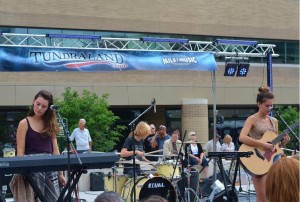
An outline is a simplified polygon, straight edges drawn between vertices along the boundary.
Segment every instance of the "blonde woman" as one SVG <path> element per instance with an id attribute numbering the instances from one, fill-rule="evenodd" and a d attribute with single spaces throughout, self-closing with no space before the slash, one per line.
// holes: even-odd
<path id="1" fill-rule="evenodd" d="M 223 143 L 221 147 L 221 151 L 230 152 L 230 151 L 234 151 L 235 149 L 234 143 L 232 141 L 232 137 L 228 134 L 227 133 L 224 137 Z"/>
<path id="2" fill-rule="evenodd" d="M 186 144 L 185 149 L 186 159 L 189 158 L 189 164 L 192 166 L 196 166 L 200 165 L 204 167 L 204 172 L 207 179 L 209 174 L 208 167 L 208 162 L 206 158 L 205 157 L 203 149 L 200 143 L 196 143 L 196 133 L 192 131 L 188 134 L 189 139 L 191 143 L 190 144 Z"/>
<path id="3" fill-rule="evenodd" d="M 144 140 L 150 133 L 150 126 L 145 122 L 142 121 L 137 124 L 135 131 L 134 129 L 134 134 L 131 132 L 125 141 L 121 151 L 121 157 L 126 159 L 127 160 L 132 160 L 134 153 L 134 149 L 135 151 L 136 159 L 138 160 L 150 162 L 145 158 L 144 147 Z M 133 171 L 132 164 L 124 164 L 124 169 L 123 173 L 129 175 L 131 178 L 133 175 Z M 136 175 L 140 175 L 141 171 L 139 165 L 136 165 Z"/>

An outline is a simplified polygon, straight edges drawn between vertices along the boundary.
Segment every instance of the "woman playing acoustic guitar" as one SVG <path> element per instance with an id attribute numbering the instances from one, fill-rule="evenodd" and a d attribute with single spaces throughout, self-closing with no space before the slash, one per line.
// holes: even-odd
<path id="1" fill-rule="evenodd" d="M 272 156 L 271 160 L 276 160 L 272 155 L 277 147 L 278 149 L 278 145 L 274 145 L 263 140 L 265 138 L 262 138 L 266 132 L 269 133 L 269 132 L 273 133 L 278 134 L 278 121 L 276 118 L 269 116 L 270 112 L 272 108 L 274 96 L 269 87 L 267 86 L 263 86 L 258 89 L 257 100 L 258 112 L 248 117 L 244 124 L 240 134 L 239 139 L 242 143 L 255 148 L 254 156 L 255 154 L 265 161 L 268 159 L 267 155 Z M 252 171 L 252 180 L 255 188 L 256 194 L 256 202 L 265 202 L 266 200 L 265 184 L 266 184 L 266 174 L 259 175 L 255 175 Z M 289 136 L 286 134 L 280 146 L 284 146 L 289 140 Z M 252 162 L 252 164 L 259 165 L 259 162 Z M 258 148 L 261 149 L 259 152 Z"/>

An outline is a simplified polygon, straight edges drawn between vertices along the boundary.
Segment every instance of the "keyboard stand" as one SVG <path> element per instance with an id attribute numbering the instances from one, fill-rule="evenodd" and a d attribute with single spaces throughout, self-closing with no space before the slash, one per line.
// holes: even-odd
<path id="1" fill-rule="evenodd" d="M 72 170 L 71 175 L 67 182 L 65 187 L 63 188 L 57 201 L 58 202 L 67 202 L 72 193 L 76 186 L 82 174 L 87 172 L 86 170 L 81 168 L 76 168 L 78 169 Z M 41 201 L 42 202 L 47 202 L 46 198 L 45 197 L 42 193 L 40 189 L 37 185 L 33 179 L 31 174 L 24 174 L 25 177 L 28 182 L 31 186 L 33 190 L 37 196 Z M 66 193 L 69 189 L 68 189 L 70 185 L 70 192 Z"/>

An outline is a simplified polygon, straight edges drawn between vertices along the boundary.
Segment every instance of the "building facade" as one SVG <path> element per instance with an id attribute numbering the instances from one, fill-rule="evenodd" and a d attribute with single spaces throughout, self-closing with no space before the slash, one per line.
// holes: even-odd
<path id="1" fill-rule="evenodd" d="M 66 0 L 42 1 L 8 1 L 0 0 L 1 4 L 0 13 L 0 29 L 2 33 L 42 34 L 53 33 L 98 35 L 119 38 L 138 38 L 144 36 L 183 38 L 199 41 L 212 41 L 219 38 L 256 40 L 260 43 L 276 44 L 275 52 L 279 54 L 279 58 L 274 58 L 273 71 L 273 91 L 276 95 L 275 103 L 285 105 L 299 105 L 299 2 L 294 0 L 280 1 L 261 1 L 255 0 L 247 3 L 241 0 L 230 0 L 225 3 L 220 1 L 211 2 L 203 1 L 173 1 L 171 5 L 169 1 L 138 1 L 118 0 L 113 2 L 107 1 L 99 1 L 75 0 L 71 2 Z M 137 115 L 133 112 L 141 113 L 151 102 L 152 98 L 156 98 L 157 106 L 157 113 L 150 112 L 142 118 L 157 125 L 164 124 L 171 129 L 180 128 L 181 131 L 196 131 L 199 141 L 206 142 L 211 134 L 210 129 L 213 113 L 213 109 L 212 72 L 184 71 L 135 71 L 111 72 L 0 72 L 0 89 L 1 97 L 0 102 L 1 124 L 5 143 L 10 125 L 15 125 L 25 113 L 26 107 L 36 92 L 42 89 L 50 90 L 56 97 L 60 97 L 65 87 L 69 86 L 73 89 L 81 91 L 86 89 L 98 94 L 109 93 L 109 102 L 113 110 L 123 118 L 125 111 L 133 114 L 123 121 L 124 125 Z M 216 86 L 217 108 L 220 114 L 225 116 L 225 123 L 219 125 L 222 134 L 231 133 L 236 139 L 245 118 L 256 110 L 255 100 L 258 87 L 267 83 L 267 68 L 265 59 L 259 58 L 250 59 L 250 68 L 247 77 L 224 77 L 224 58 L 216 58 L 219 70 L 216 74 Z"/>

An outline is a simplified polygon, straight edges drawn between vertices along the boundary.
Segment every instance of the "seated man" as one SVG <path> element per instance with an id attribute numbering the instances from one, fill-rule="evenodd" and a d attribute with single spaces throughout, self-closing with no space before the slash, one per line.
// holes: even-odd
<path id="1" fill-rule="evenodd" d="M 204 147 L 204 150 L 207 156 L 207 152 L 213 152 L 213 145 L 215 141 L 216 144 L 216 151 L 219 152 L 221 151 L 221 145 L 219 141 L 221 137 L 219 134 L 216 134 L 216 138 L 214 138 L 207 142 Z"/>
<path id="2" fill-rule="evenodd" d="M 166 158 L 173 158 L 177 156 L 179 152 L 183 155 L 183 148 L 182 150 L 181 146 L 182 142 L 179 139 L 179 132 L 180 131 L 176 130 L 172 132 L 171 137 L 171 138 L 165 141 L 163 145 L 163 156 Z M 180 150 L 181 147 L 181 151 Z"/>

